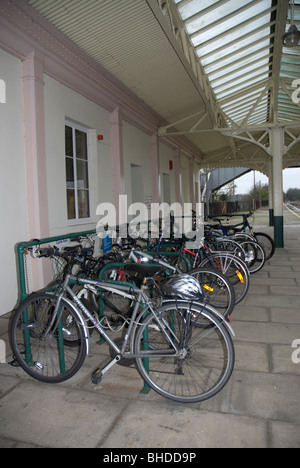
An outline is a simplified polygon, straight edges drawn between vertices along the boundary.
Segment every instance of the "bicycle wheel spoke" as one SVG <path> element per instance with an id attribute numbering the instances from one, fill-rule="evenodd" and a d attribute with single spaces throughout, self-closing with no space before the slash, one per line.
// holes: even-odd
<path id="1" fill-rule="evenodd" d="M 52 321 L 56 295 L 36 294 L 26 300 L 17 310 L 13 320 L 10 333 L 13 351 L 18 362 L 27 373 L 38 380 L 49 382 L 58 382 L 66 380 L 76 373 L 84 361 L 86 349 L 82 328 L 79 324 L 73 311 L 67 304 L 62 303 L 60 313 L 61 317 L 59 323 L 54 319 L 54 328 L 49 330 L 49 325 Z"/>
<path id="2" fill-rule="evenodd" d="M 137 367 L 142 376 L 152 388 L 165 397 L 179 401 L 200 401 L 209 398 L 219 391 L 228 380 L 232 372 L 234 351 L 231 340 L 223 325 L 216 319 L 212 320 L 212 316 L 202 307 L 172 303 L 162 307 L 164 320 L 173 328 L 170 337 L 177 336 L 176 341 L 179 345 L 175 356 L 166 356 L 158 358 L 154 358 L 149 355 L 148 368 L 144 368 L 142 359 L 137 359 Z M 141 337 L 145 327 L 148 327 L 148 341 L 154 347 L 162 346 L 166 347 L 166 336 L 159 327 L 153 328 L 148 326 L 155 318 L 149 317 L 137 332 L 135 343 L 135 352 L 138 353 L 142 346 Z"/>

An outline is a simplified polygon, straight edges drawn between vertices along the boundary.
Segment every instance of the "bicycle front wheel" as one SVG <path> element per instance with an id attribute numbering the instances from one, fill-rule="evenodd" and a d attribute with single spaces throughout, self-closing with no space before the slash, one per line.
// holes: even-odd
<path id="1" fill-rule="evenodd" d="M 49 330 L 57 298 L 56 294 L 37 293 L 30 296 L 22 302 L 16 311 L 11 324 L 10 331 L 11 346 L 15 359 L 28 375 L 40 381 L 48 383 L 58 383 L 67 380 L 77 373 L 84 361 L 86 354 L 86 345 L 83 327 L 74 308 L 62 298 L 58 312 L 60 321 L 55 320 L 53 327 Z"/>
<path id="2" fill-rule="evenodd" d="M 234 365 L 234 349 L 231 337 L 224 323 L 204 306 L 197 304 L 192 304 L 187 301 L 172 301 L 162 305 L 158 312 L 158 321 L 151 313 L 138 325 L 133 346 L 134 354 L 142 354 L 144 358 L 136 358 L 136 366 L 141 376 L 148 385 L 159 394 L 167 398 L 178 402 L 187 403 L 199 402 L 210 398 L 217 394 L 227 383 L 232 373 Z"/>

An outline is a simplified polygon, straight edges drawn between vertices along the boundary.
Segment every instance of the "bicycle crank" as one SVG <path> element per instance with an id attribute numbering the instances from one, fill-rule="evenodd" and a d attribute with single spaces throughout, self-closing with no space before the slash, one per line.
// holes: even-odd
<path id="1" fill-rule="evenodd" d="M 106 365 L 103 369 L 99 368 L 94 371 L 91 377 L 92 383 L 96 385 L 100 383 L 105 373 L 116 363 L 121 360 L 121 355 L 118 354 L 113 360 Z"/>
<path id="2" fill-rule="evenodd" d="M 134 358 L 127 358 L 123 357 L 116 363 L 119 365 L 126 367 L 128 367 L 134 364 L 135 360 Z M 120 349 L 124 340 L 120 337 L 115 339 L 114 342 Z M 111 346 L 109 350 L 111 358 L 115 358 L 116 356 L 116 352 Z"/>

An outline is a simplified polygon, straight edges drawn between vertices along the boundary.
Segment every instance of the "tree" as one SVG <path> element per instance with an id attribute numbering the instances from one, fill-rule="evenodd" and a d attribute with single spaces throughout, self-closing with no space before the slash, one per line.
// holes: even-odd
<path id="1" fill-rule="evenodd" d="M 215 200 L 218 201 L 231 201 L 233 196 L 235 195 L 236 185 L 233 181 L 229 183 L 221 189 L 220 189 L 216 192 L 215 193 Z"/>
<path id="2" fill-rule="evenodd" d="M 300 189 L 296 188 L 289 188 L 286 193 L 285 196 L 286 200 L 291 201 L 300 201 Z"/>
<path id="3" fill-rule="evenodd" d="M 268 184 L 262 185 L 261 186 L 261 182 L 260 182 L 253 187 L 251 189 L 248 193 L 249 198 L 257 200 L 268 200 L 269 190 Z"/>

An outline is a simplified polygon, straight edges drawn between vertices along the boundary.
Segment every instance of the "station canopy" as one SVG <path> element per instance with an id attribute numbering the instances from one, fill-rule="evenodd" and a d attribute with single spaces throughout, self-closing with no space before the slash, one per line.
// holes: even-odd
<path id="1" fill-rule="evenodd" d="M 92 58 L 132 91 L 162 119 L 158 135 L 163 139 L 172 137 L 186 139 L 195 149 L 196 156 L 205 168 L 241 166 L 259 170 L 267 174 L 271 159 L 270 130 L 275 127 L 283 128 L 285 152 L 283 162 L 284 167 L 299 166 L 300 118 L 300 55 L 299 43 L 293 47 L 287 46 L 284 36 L 292 24 L 300 30 L 300 0 L 182 0 L 60 0 L 26 0 L 30 5 Z"/>

